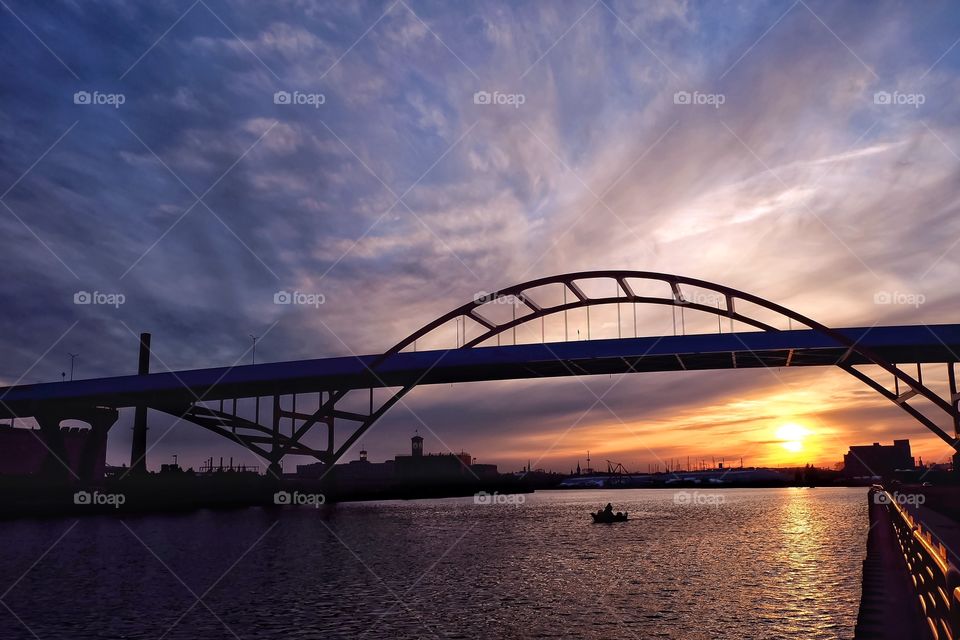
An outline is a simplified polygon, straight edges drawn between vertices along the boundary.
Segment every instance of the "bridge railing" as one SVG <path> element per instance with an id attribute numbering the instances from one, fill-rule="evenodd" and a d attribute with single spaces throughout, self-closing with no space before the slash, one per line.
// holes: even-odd
<path id="1" fill-rule="evenodd" d="M 925 527 L 899 500 L 896 494 L 874 489 L 871 493 L 871 498 L 880 500 L 888 505 L 896 536 L 922 612 L 933 637 L 937 640 L 960 639 L 960 571 L 948 550 L 931 530 Z"/>

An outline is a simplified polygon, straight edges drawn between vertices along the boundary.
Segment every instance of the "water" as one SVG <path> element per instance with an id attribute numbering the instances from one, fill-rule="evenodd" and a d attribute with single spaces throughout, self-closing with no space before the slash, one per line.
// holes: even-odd
<path id="1" fill-rule="evenodd" d="M 344 504 L 327 508 L 255 509 L 113 519 L 35 520 L 0 523 L 0 575 L 10 588 L 0 599 L 0 638 L 456 638 L 850 638 L 855 623 L 868 524 L 864 489 L 687 490 L 688 504 L 676 504 L 674 490 L 543 492 L 527 496 L 524 505 L 474 505 L 472 499 Z M 632 522 L 612 525 L 590 525 L 587 512 L 609 501 L 630 511 Z"/>

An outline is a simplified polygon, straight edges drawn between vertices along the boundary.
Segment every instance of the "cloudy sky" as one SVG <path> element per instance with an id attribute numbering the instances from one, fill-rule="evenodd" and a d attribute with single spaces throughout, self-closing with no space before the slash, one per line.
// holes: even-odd
<path id="1" fill-rule="evenodd" d="M 437 2 L 185 1 L 37 3 L 3 0 L 0 12 L 0 234 L 3 250 L 0 378 L 6 384 L 59 380 L 76 352 L 76 377 L 133 373 L 138 331 L 153 332 L 155 371 L 250 362 L 251 334 L 258 335 L 258 362 L 379 352 L 475 294 L 558 272 L 611 268 L 662 271 L 707 279 L 755 293 L 833 326 L 956 322 L 960 195 L 959 118 L 960 12 L 948 3 L 754 2 Z M 849 445 L 909 436 L 925 460 L 945 460 L 950 450 L 892 405 L 837 369 L 653 374 L 417 389 L 362 441 L 375 460 L 406 450 L 414 428 L 426 437 L 428 451 L 462 450 L 511 470 L 527 462 L 566 471 L 590 451 L 595 462 L 610 459 L 638 469 L 685 456 L 760 464 L 835 463 Z M 151 466 L 177 455 L 191 465 L 212 454 L 258 462 L 236 446 L 151 413 Z M 111 433 L 108 461 L 128 462 L 131 419 L 126 413 Z M 670 310 L 641 312 L 641 334 L 672 333 Z M 278 290 L 322 295 L 322 306 L 273 304 Z M 776 432 L 791 423 L 806 433 L 800 451 L 789 451 Z M 76 292 L 99 292 L 105 304 L 75 305 Z M 877 292 L 898 293 L 893 304 L 875 304 Z"/>

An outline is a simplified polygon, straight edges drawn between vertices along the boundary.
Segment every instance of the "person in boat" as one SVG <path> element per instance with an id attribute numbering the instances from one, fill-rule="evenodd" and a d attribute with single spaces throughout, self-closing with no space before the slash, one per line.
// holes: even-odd
<path id="1" fill-rule="evenodd" d="M 604 509 L 603 514 L 606 516 L 612 516 L 613 514 L 613 508 L 611 503 L 608 503 Z"/>

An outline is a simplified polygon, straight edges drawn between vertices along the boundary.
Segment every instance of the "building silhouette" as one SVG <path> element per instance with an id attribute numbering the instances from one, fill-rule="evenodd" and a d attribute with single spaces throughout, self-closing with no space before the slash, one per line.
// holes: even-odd
<path id="1" fill-rule="evenodd" d="M 495 464 L 476 464 L 469 453 L 424 453 L 424 438 L 416 434 L 411 439 L 411 453 L 397 455 L 394 459 L 379 463 L 369 462 L 366 450 L 361 450 L 359 459 L 336 465 L 334 475 L 339 486 L 359 489 L 383 487 L 389 485 L 426 485 L 459 484 L 499 479 L 499 473 Z M 297 476 L 305 478 L 322 478 L 326 472 L 326 465 L 320 462 L 297 466 Z"/>
<path id="2" fill-rule="evenodd" d="M 458 454 L 449 453 L 437 454 L 425 454 L 423 450 L 423 438 L 415 434 L 411 439 L 411 455 L 395 455 L 394 466 L 396 477 L 399 481 L 407 483 L 421 483 L 441 481 L 462 482 L 474 479 L 474 473 L 471 468 L 472 458 L 469 453 L 462 452 Z"/>
<path id="3" fill-rule="evenodd" d="M 861 446 L 851 446 L 848 453 L 844 455 L 844 475 L 849 478 L 878 476 L 882 478 L 891 478 L 897 470 L 913 470 L 915 466 L 908 438 L 901 440 L 894 440 L 892 445 L 882 445 L 878 443 Z"/>

